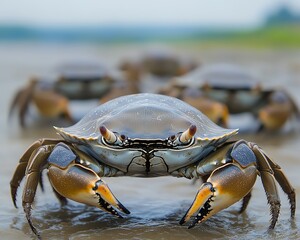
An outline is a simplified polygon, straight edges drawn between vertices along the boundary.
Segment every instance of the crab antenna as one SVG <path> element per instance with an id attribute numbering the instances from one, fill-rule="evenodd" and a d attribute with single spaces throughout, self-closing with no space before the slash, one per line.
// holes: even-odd
<path id="1" fill-rule="evenodd" d="M 197 127 L 195 125 L 191 125 L 187 130 L 180 135 L 179 140 L 180 142 L 185 143 L 186 143 L 192 139 L 192 138 L 195 134 L 197 130 Z"/>
<path id="2" fill-rule="evenodd" d="M 109 143 L 115 143 L 117 139 L 116 135 L 111 131 L 108 129 L 103 125 L 101 126 L 100 127 L 100 132 L 104 139 Z"/>

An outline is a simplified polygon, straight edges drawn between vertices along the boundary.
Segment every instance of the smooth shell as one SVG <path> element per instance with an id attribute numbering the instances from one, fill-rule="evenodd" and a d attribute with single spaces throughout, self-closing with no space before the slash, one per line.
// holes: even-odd
<path id="1" fill-rule="evenodd" d="M 106 67 L 105 66 L 98 63 L 90 62 L 86 62 L 82 61 L 84 62 L 72 62 L 61 65 L 57 70 L 57 74 L 71 81 L 91 81 L 100 79 L 105 77 L 108 75 L 108 71 Z"/>
<path id="2" fill-rule="evenodd" d="M 204 84 L 208 84 L 214 87 L 222 88 L 227 89 L 251 88 L 257 85 L 258 81 L 256 77 L 242 68 L 236 65 L 230 64 L 214 64 L 198 68 L 183 77 L 175 79 L 175 85 L 182 86 L 198 87 Z"/>
<path id="3" fill-rule="evenodd" d="M 99 127 L 104 125 L 112 131 L 123 134 L 132 139 L 142 139 L 146 140 L 165 139 L 174 134 L 185 131 L 191 124 L 196 125 L 197 129 L 195 137 L 201 140 L 206 140 L 217 139 L 230 136 L 237 133 L 237 129 L 225 129 L 218 126 L 211 121 L 201 112 L 180 100 L 175 98 L 162 95 L 146 93 L 141 93 L 117 98 L 97 107 L 91 111 L 76 124 L 67 128 L 56 128 L 60 135 L 69 141 L 94 140 L 100 136 Z"/>

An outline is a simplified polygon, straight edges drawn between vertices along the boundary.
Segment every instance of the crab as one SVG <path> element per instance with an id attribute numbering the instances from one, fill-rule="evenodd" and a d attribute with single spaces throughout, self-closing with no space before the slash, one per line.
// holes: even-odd
<path id="1" fill-rule="evenodd" d="M 10 183 L 12 200 L 16 207 L 16 191 L 25 176 L 25 182 L 22 199 L 22 203 L 25 214 L 32 231 L 40 237 L 40 234 L 34 225 L 31 216 L 31 210 L 38 184 L 42 184 L 41 175 L 43 170 L 47 170 L 49 179 L 57 198 L 63 203 L 68 199 L 94 206 L 118 217 L 131 213 L 117 199 L 102 178 L 107 177 L 127 176 L 138 177 L 157 177 L 166 175 L 191 179 L 201 179 L 203 182 L 199 189 L 193 202 L 179 223 L 184 224 L 192 218 L 189 228 L 193 227 L 198 223 L 204 222 L 213 215 L 237 202 L 242 199 L 241 213 L 245 210 L 251 197 L 251 191 L 258 175 L 260 175 L 270 208 L 271 218 L 270 229 L 274 228 L 280 212 L 280 200 L 276 180 L 287 195 L 290 203 L 291 217 L 295 216 L 295 191 L 279 165 L 272 161 L 267 155 L 257 144 L 243 140 L 229 141 L 229 138 L 237 134 L 238 129 L 225 129 L 215 124 L 198 110 L 177 98 L 157 94 L 143 93 L 120 97 L 101 105 L 90 112 L 75 125 L 65 128 L 54 127 L 62 139 L 40 139 L 31 145 L 21 158 Z"/>
<path id="2" fill-rule="evenodd" d="M 171 78 L 184 75 L 185 74 L 193 69 L 197 66 L 197 63 L 191 59 L 184 59 L 182 56 L 181 58 L 166 49 L 152 49 L 152 51 L 149 51 L 143 55 L 140 59 L 136 61 L 130 60 L 126 60 L 122 62 L 120 68 L 127 74 L 127 78 L 132 80 L 132 82 L 136 81 L 135 82 L 140 92 L 149 92 L 156 93 L 158 89 L 166 86 Z"/>
<path id="3" fill-rule="evenodd" d="M 25 125 L 25 117 L 28 111 L 31 101 L 32 101 L 41 115 L 45 117 L 57 117 L 62 115 L 69 121 L 74 122 L 74 121 L 69 109 L 69 100 L 76 100 L 99 99 L 111 88 L 115 79 L 111 75 L 103 65 L 94 63 L 88 62 L 75 62 L 62 65 L 57 69 L 57 73 L 55 79 L 39 78 L 34 77 L 30 79 L 27 85 L 16 93 L 11 104 L 9 116 L 11 116 L 15 108 L 19 108 L 19 123 L 23 128 Z"/>
<path id="4" fill-rule="evenodd" d="M 258 131 L 265 129 L 272 131 L 281 129 L 289 119 L 295 116 L 298 118 L 300 117 L 299 110 L 294 100 L 284 89 L 278 88 L 263 88 L 260 81 L 254 76 L 240 67 L 235 65 L 227 64 L 217 64 L 199 68 L 180 78 L 175 79 L 166 87 L 160 90 L 161 93 L 177 97 L 187 102 L 202 111 L 212 120 L 220 125 L 227 126 L 228 122 L 229 114 L 234 114 L 249 113 L 257 119 L 259 123 Z"/>
<path id="5" fill-rule="evenodd" d="M 175 76 L 180 76 L 192 70 L 196 65 L 196 63 L 192 61 L 184 61 L 184 59 L 181 59 L 168 51 L 164 50 L 158 50 L 154 51 L 152 50 L 143 56 L 140 60 L 136 61 L 130 60 L 126 60 L 121 63 L 119 68 L 122 72 L 126 81 L 118 81 L 100 100 L 101 104 L 106 102 L 114 98 L 126 95 L 141 93 L 157 93 L 161 88 L 166 87 L 171 79 Z"/>

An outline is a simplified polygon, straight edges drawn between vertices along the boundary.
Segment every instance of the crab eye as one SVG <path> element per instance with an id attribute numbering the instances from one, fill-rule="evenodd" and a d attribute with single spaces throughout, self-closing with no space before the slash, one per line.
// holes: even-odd
<path id="1" fill-rule="evenodd" d="M 171 135 L 168 139 L 172 142 L 176 140 L 176 135 Z"/>
<path id="2" fill-rule="evenodd" d="M 119 137 L 122 142 L 126 141 L 127 140 L 127 136 L 123 134 L 122 133 Z"/>
<path id="3" fill-rule="evenodd" d="M 190 143 L 190 142 L 195 134 L 197 130 L 197 127 L 195 125 L 191 125 L 187 130 L 183 132 L 176 135 L 173 135 L 169 137 L 169 139 L 172 143 L 173 141 L 173 145 L 184 145 Z"/>

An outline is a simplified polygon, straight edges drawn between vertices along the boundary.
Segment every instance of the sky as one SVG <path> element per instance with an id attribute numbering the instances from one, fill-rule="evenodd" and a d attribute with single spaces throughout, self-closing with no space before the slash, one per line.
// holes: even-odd
<path id="1" fill-rule="evenodd" d="M 151 0 L 147 1 L 139 0 L 53 0 L 0 0 L 0 24 L 18 24 L 40 26 L 88 26 L 114 24 L 133 25 L 141 25 L 145 24 L 160 25 L 176 25 L 180 24 L 185 25 L 207 25 L 228 26 L 232 27 L 237 26 L 256 26 L 262 23 L 265 17 L 270 11 L 274 11 L 278 6 L 285 5 L 295 12 L 300 12 L 300 0 L 205 0 Z"/>

